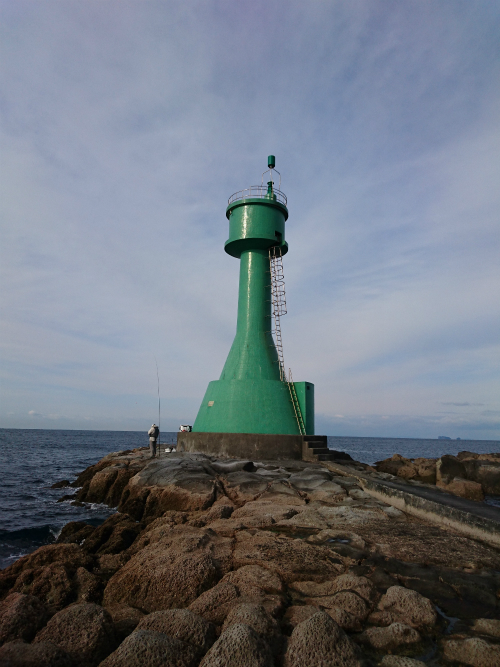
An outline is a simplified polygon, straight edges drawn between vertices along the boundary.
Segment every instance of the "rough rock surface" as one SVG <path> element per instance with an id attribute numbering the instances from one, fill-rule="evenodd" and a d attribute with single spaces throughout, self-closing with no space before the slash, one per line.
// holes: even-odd
<path id="1" fill-rule="evenodd" d="M 443 642 L 443 654 L 446 660 L 452 661 L 461 664 L 470 665 L 473 667 L 497 667 L 500 663 L 500 645 L 491 643 L 481 638 L 474 637 L 465 639 L 450 639 Z"/>
<path id="2" fill-rule="evenodd" d="M 199 649 L 203 656 L 216 640 L 216 633 L 215 626 L 187 609 L 171 609 L 152 613 L 144 617 L 138 624 L 138 629 L 159 632 L 170 636 L 190 644 Z"/>
<path id="3" fill-rule="evenodd" d="M 222 576 L 230 568 L 232 543 L 231 539 L 219 536 L 208 529 L 199 529 L 181 525 L 175 527 L 166 534 L 164 538 L 145 547 L 129 560 L 110 580 L 104 592 L 104 605 L 120 602 L 149 612 L 164 609 L 188 606 L 192 602 L 204 591 L 215 585 Z"/>
<path id="4" fill-rule="evenodd" d="M 138 629 L 128 636 L 113 653 L 100 663 L 100 667 L 196 667 L 199 662 L 199 649 L 185 642 L 162 633 L 150 630 Z"/>
<path id="5" fill-rule="evenodd" d="M 273 659 L 269 646 L 250 626 L 243 624 L 233 624 L 223 633 L 202 660 L 199 667 L 221 667 L 225 665 L 233 667 L 273 667 Z"/>
<path id="6" fill-rule="evenodd" d="M 367 643 L 376 649 L 383 650 L 391 650 L 404 645 L 417 643 L 421 640 L 421 636 L 418 631 L 405 624 L 399 623 L 393 623 L 386 627 L 374 627 L 366 629 L 359 637 L 359 641 Z"/>
<path id="7" fill-rule="evenodd" d="M 389 613 L 394 621 L 399 621 L 414 628 L 422 628 L 426 626 L 432 626 L 436 623 L 437 617 L 437 613 L 434 606 L 430 600 L 424 597 L 416 591 L 399 586 L 393 586 L 388 589 L 386 593 L 379 602 L 378 609 Z"/>
<path id="8" fill-rule="evenodd" d="M 44 626 L 48 619 L 48 614 L 46 606 L 36 597 L 17 593 L 13 593 L 0 603 L 0 645 L 4 643 L 19 639 L 26 641 L 31 641 L 39 630 Z"/>
<path id="9" fill-rule="evenodd" d="M 218 461 L 202 454 L 174 454 L 152 461 L 145 449 L 111 454 L 82 473 L 76 483 L 78 500 L 105 502 L 121 509 L 97 528 L 78 521 L 65 526 L 57 544 L 44 546 L 0 573 L 0 629 L 8 641 L 0 651 L 14 665 L 92 666 L 102 660 L 103 667 L 174 665 L 185 667 L 240 665 L 354 665 L 379 663 L 385 667 L 418 667 L 418 656 L 434 653 L 433 666 L 496 664 L 500 638 L 500 555 L 498 549 L 404 513 L 370 496 L 358 483 L 358 472 L 407 485 L 436 483 L 436 459 L 409 459 L 396 455 L 384 463 L 387 473 L 347 459 L 341 463 Z M 439 484 L 476 490 L 486 479 L 494 487 L 500 456 L 463 452 L 451 461 L 441 456 Z M 466 477 L 457 480 L 455 472 L 464 469 Z"/>
<path id="10" fill-rule="evenodd" d="M 90 603 L 72 605 L 54 615 L 43 630 L 38 633 L 34 642 L 49 642 L 66 651 L 75 665 L 83 667 L 96 667 L 112 651 L 116 648 L 116 639 L 111 617 L 106 610 L 98 605 Z"/>
<path id="11" fill-rule="evenodd" d="M 296 626 L 289 640 L 284 660 L 284 667 L 329 667 L 335 665 L 342 665 L 342 667 L 357 667 L 362 665 L 363 661 L 360 650 L 327 613 L 320 611 Z"/>
<path id="12" fill-rule="evenodd" d="M 49 642 L 43 642 L 35 644 L 30 644 L 16 641 L 4 644 L 0 649 L 0 667 L 74 667 L 74 663 L 70 656 L 62 649 Z"/>

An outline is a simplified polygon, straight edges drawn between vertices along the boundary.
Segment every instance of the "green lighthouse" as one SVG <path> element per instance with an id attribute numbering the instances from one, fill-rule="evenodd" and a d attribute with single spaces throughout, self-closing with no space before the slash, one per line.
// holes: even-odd
<path id="1" fill-rule="evenodd" d="M 275 187 L 275 157 L 268 156 L 268 169 L 263 175 L 261 184 L 236 193 L 230 197 L 226 212 L 229 223 L 229 237 L 225 244 L 225 252 L 240 260 L 239 294 L 236 335 L 219 380 L 210 382 L 193 426 L 193 432 L 310 435 L 314 434 L 314 384 L 303 382 L 293 382 L 291 376 L 286 374 L 282 355 L 280 317 L 285 312 L 281 257 L 289 250 L 285 238 L 285 223 L 288 218 L 287 199 L 280 189 Z M 270 177 L 264 185 L 265 174 Z"/>

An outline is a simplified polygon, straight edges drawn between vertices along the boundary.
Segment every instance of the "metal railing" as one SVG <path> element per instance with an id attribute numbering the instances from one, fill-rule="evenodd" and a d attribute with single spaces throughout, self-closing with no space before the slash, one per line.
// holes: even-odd
<path id="1" fill-rule="evenodd" d="M 268 193 L 268 187 L 263 185 L 256 185 L 241 191 L 236 192 L 229 198 L 228 205 L 229 205 L 236 201 L 251 198 L 271 199 L 287 206 L 287 198 L 284 193 L 277 189 L 273 189 L 271 194 Z"/>

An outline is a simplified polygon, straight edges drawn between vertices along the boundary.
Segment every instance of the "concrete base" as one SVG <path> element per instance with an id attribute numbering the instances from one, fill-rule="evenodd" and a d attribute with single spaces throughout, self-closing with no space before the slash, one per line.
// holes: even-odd
<path id="1" fill-rule="evenodd" d="M 178 432 L 177 437 L 177 452 L 198 452 L 219 457 L 259 460 L 302 460 L 302 453 L 303 437 L 299 435 L 286 435 L 239 433 L 189 432 Z"/>

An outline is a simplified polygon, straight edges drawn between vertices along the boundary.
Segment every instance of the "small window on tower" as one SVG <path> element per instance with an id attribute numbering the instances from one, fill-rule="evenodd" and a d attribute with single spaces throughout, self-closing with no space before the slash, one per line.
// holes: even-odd
<path id="1" fill-rule="evenodd" d="M 282 233 L 278 231 L 275 231 L 275 235 L 276 239 L 280 244 L 282 240 Z"/>

